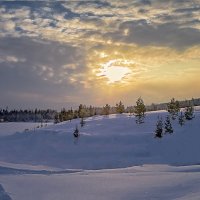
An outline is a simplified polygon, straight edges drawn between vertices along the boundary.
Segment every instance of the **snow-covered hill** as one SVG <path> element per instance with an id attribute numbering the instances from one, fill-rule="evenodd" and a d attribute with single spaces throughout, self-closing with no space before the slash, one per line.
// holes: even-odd
<path id="1" fill-rule="evenodd" d="M 165 200 L 199 200 L 200 182 L 200 158 L 199 154 L 200 150 L 200 112 L 196 109 L 195 118 L 191 121 L 187 121 L 185 125 L 181 127 L 176 120 L 171 123 L 175 132 L 171 135 L 164 135 L 162 139 L 154 138 L 154 133 L 158 116 L 164 119 L 168 113 L 164 111 L 154 112 L 147 113 L 144 124 L 136 124 L 134 117 L 127 114 L 103 116 L 97 116 L 86 119 L 86 123 L 84 127 L 80 127 L 80 120 L 78 119 L 54 125 L 50 125 L 44 128 L 25 132 L 9 133 L 9 135 L 0 137 L 0 182 L 13 200 L 76 200 L 80 199 L 85 200 L 109 200 L 113 199 L 118 200 L 130 200 L 134 199 L 141 200 L 156 200 L 160 199 Z M 73 132 L 77 124 L 81 135 L 77 140 L 73 136 Z"/>
<path id="2" fill-rule="evenodd" d="M 178 123 L 177 120 L 173 121 L 174 134 L 170 135 L 165 135 L 162 139 L 154 138 L 154 133 L 158 115 L 164 119 L 168 112 L 152 112 L 148 113 L 144 124 L 136 124 L 134 117 L 126 114 L 105 116 L 99 116 L 88 118 L 84 127 L 80 128 L 80 120 L 76 119 L 71 122 L 65 122 L 55 125 L 51 125 L 45 128 L 34 131 L 23 132 L 0 138 L 0 160 L 6 162 L 26 164 L 37 165 L 43 165 L 66 169 L 96 169 L 115 168 L 146 164 L 159 164 L 182 165 L 200 164 L 200 158 L 198 154 L 200 147 L 199 143 L 200 139 L 200 117 L 199 112 L 195 113 L 196 117 L 191 121 L 187 121 L 185 125 L 181 127 Z M 81 136 L 77 140 L 73 136 L 73 130 L 78 124 Z"/>

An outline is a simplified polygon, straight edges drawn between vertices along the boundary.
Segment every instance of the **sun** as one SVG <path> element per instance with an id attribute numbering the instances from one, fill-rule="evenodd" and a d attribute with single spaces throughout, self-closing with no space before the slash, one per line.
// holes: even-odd
<path id="1" fill-rule="evenodd" d="M 129 62 L 120 59 L 116 59 L 114 60 L 110 60 L 109 62 L 101 64 L 100 74 L 99 72 L 97 75 L 98 76 L 103 76 L 107 78 L 109 83 L 123 82 L 123 79 L 128 76 L 131 72 L 131 70 L 125 65 Z"/>
<path id="2" fill-rule="evenodd" d="M 107 68 L 105 72 L 104 70 L 104 74 L 108 79 L 109 80 L 108 83 L 112 83 L 121 81 L 122 79 L 130 73 L 130 69 L 126 67 L 116 66 L 111 66 Z"/>

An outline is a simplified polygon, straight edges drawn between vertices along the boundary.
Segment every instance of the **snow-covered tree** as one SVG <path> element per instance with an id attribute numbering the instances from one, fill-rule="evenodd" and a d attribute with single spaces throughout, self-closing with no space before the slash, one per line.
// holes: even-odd
<path id="1" fill-rule="evenodd" d="M 167 110 L 170 114 L 173 120 L 175 120 L 178 115 L 178 114 L 180 110 L 180 106 L 178 101 L 176 101 L 173 97 L 170 102 L 170 103 L 167 104 Z"/>
<path id="2" fill-rule="evenodd" d="M 103 108 L 103 110 L 102 114 L 107 115 L 109 115 L 110 111 L 110 105 L 106 104 Z"/>
<path id="3" fill-rule="evenodd" d="M 140 97 L 139 97 L 136 102 L 136 106 L 134 106 L 134 114 L 136 118 L 136 123 L 140 123 L 138 124 L 144 123 L 145 114 L 146 110 L 146 107 L 145 107 L 143 99 Z"/>
<path id="4" fill-rule="evenodd" d="M 116 112 L 121 114 L 125 112 L 125 108 L 122 102 L 120 100 L 119 105 L 117 102 L 116 107 Z"/>
<path id="5" fill-rule="evenodd" d="M 179 122 L 179 123 L 182 127 L 185 123 L 185 118 L 182 112 L 181 112 L 179 116 L 179 120 L 178 118 Z"/>
<path id="6" fill-rule="evenodd" d="M 191 104 L 189 107 L 188 105 L 185 109 L 185 119 L 188 120 L 192 120 L 194 117 L 194 108 Z"/>
<path id="7" fill-rule="evenodd" d="M 170 118 L 171 117 L 167 116 L 165 122 L 165 128 L 164 126 L 165 130 L 165 134 L 166 133 L 172 134 L 173 133 L 173 129 L 171 123 Z"/>
<path id="8" fill-rule="evenodd" d="M 163 136 L 163 123 L 161 118 L 158 118 L 157 125 L 156 123 L 155 137 L 162 138 Z"/>

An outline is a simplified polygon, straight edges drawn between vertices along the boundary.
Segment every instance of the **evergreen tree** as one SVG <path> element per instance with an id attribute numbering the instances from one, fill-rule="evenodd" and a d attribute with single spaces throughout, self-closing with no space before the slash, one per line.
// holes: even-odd
<path id="1" fill-rule="evenodd" d="M 56 124 L 60 122 L 59 119 L 59 115 L 57 113 L 54 118 L 54 124 Z"/>
<path id="2" fill-rule="evenodd" d="M 185 123 L 185 118 L 182 112 L 181 112 L 179 116 L 179 123 L 182 127 Z"/>
<path id="3" fill-rule="evenodd" d="M 78 110 L 78 114 L 79 118 L 83 118 L 85 116 L 86 112 L 86 107 L 81 104 L 80 103 Z"/>
<path id="4" fill-rule="evenodd" d="M 63 113 L 59 113 L 59 121 L 62 122 L 63 122 Z"/>
<path id="5" fill-rule="evenodd" d="M 106 104 L 103 108 L 103 110 L 102 114 L 107 115 L 111 114 L 110 113 L 110 105 Z"/>
<path id="6" fill-rule="evenodd" d="M 159 119 L 159 117 L 156 125 L 155 136 L 155 137 L 162 138 L 163 136 L 163 124 L 162 119 Z"/>
<path id="7" fill-rule="evenodd" d="M 72 107 L 68 112 L 68 118 L 70 121 L 71 123 L 71 121 L 74 117 L 74 113 Z"/>
<path id="8" fill-rule="evenodd" d="M 67 121 L 67 113 L 65 108 L 63 108 L 62 110 L 61 108 L 60 117 L 60 121 L 62 122 L 63 121 Z"/>
<path id="9" fill-rule="evenodd" d="M 81 118 L 80 125 L 81 123 L 81 127 L 83 127 L 85 124 L 84 118 Z"/>
<path id="10" fill-rule="evenodd" d="M 73 119 L 77 119 L 79 116 L 78 110 L 75 110 L 73 115 Z"/>
<path id="11" fill-rule="evenodd" d="M 131 107 L 129 109 L 129 116 L 132 116 L 133 115 L 134 109 L 135 108 Z"/>
<path id="12" fill-rule="evenodd" d="M 165 134 L 166 133 L 172 134 L 173 133 L 173 129 L 171 123 L 170 118 L 168 115 L 166 118 L 165 124 L 165 128 L 164 126 L 165 130 Z"/>
<path id="13" fill-rule="evenodd" d="M 116 107 L 116 112 L 121 114 L 125 112 L 125 108 L 122 102 L 120 100 L 119 105 L 117 102 Z"/>
<path id="14" fill-rule="evenodd" d="M 167 110 L 170 114 L 173 120 L 175 120 L 178 115 L 178 114 L 180 110 L 179 102 L 177 101 L 173 98 L 172 98 L 170 103 L 167 104 Z"/>
<path id="15" fill-rule="evenodd" d="M 145 114 L 146 110 L 146 108 L 144 104 L 143 99 L 140 97 L 139 97 L 136 102 L 136 106 L 134 106 L 134 114 L 136 118 L 136 123 L 140 123 L 138 124 L 144 123 Z"/>
<path id="16" fill-rule="evenodd" d="M 90 118 L 92 116 L 94 116 L 94 109 L 90 104 L 89 110 L 89 114 Z"/>
<path id="17" fill-rule="evenodd" d="M 80 135 L 77 125 L 76 127 L 73 134 L 75 138 L 78 138 Z"/>
<path id="18" fill-rule="evenodd" d="M 185 119 L 188 120 L 192 120 L 194 117 L 194 108 L 191 104 L 189 107 L 188 105 L 185 109 Z"/>

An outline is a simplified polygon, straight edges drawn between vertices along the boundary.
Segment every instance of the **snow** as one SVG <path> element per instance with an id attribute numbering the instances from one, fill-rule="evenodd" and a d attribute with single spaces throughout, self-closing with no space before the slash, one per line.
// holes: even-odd
<path id="1" fill-rule="evenodd" d="M 0 199 L 3 200 L 11 200 L 11 199 L 4 189 L 0 183 Z"/>
<path id="2" fill-rule="evenodd" d="M 27 122 L 1 122 L 0 125 L 0 136 L 12 135 L 13 134 L 17 132 L 22 132 L 26 130 L 26 131 L 30 130 L 34 130 L 35 129 L 39 126 L 41 126 L 41 123 Z M 47 125 L 53 124 L 51 123 L 47 123 Z"/>
<path id="3" fill-rule="evenodd" d="M 91 171 L 86 171 L 72 174 L 52 175 L 51 176 L 43 175 L 1 176 L 1 181 L 12 198 L 16 200 L 25 200 L 23 199 L 33 200 L 37 199 L 40 200 L 53 200 L 57 199 L 62 200 L 105 200 L 109 200 L 113 199 L 118 200 L 124 199 L 129 200 L 137 199 L 138 200 L 153 200 L 157 199 L 168 200 L 189 200 L 187 199 L 195 200 L 199 200 L 200 190 L 199 191 L 200 183 L 200 173 L 192 171 L 193 167 L 188 167 L 186 172 L 183 171 L 184 167 L 156 166 L 142 166 L 122 169 Z"/>
<path id="4" fill-rule="evenodd" d="M 107 116 L 97 116 L 88 118 L 84 127 L 80 127 L 80 119 L 74 120 L 57 124 L 51 124 L 44 128 L 34 130 L 24 131 L 16 133 L 5 130 L 3 135 L 0 139 L 0 183 L 8 193 L 13 200 L 49 200 L 62 199 L 74 200 L 78 199 L 85 200 L 95 199 L 100 200 L 120 199 L 133 200 L 131 199 L 147 200 L 161 199 L 192 200 L 199 199 L 200 192 L 200 156 L 199 158 L 200 147 L 199 143 L 200 139 L 200 115 L 199 108 L 196 108 L 195 117 L 192 121 L 187 121 L 185 125 L 181 127 L 176 120 L 171 123 L 175 132 L 171 135 L 164 135 L 162 139 L 154 138 L 155 127 L 158 116 L 164 120 L 168 113 L 166 111 L 152 112 L 147 113 L 144 124 L 136 124 L 134 117 L 127 114 L 115 114 Z M 73 132 L 77 124 L 81 135 L 77 140 L 73 136 Z"/>

